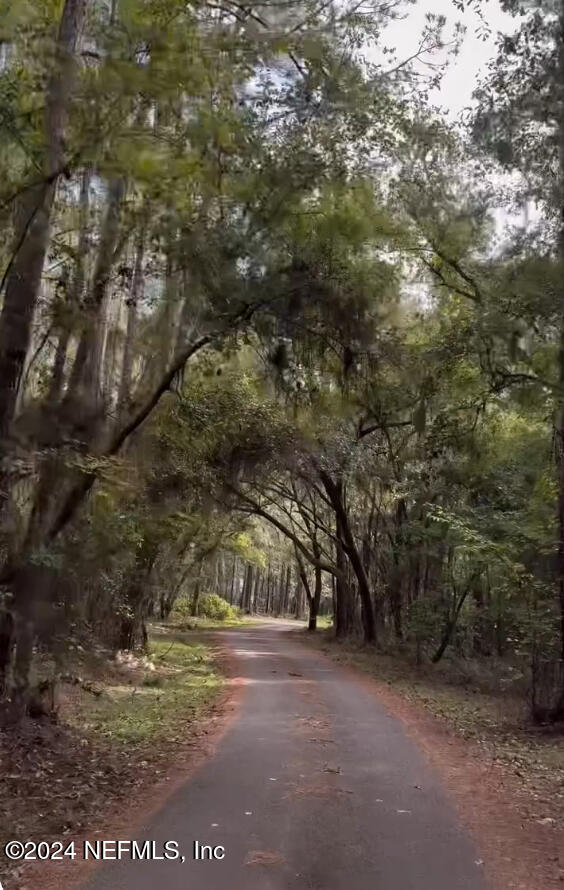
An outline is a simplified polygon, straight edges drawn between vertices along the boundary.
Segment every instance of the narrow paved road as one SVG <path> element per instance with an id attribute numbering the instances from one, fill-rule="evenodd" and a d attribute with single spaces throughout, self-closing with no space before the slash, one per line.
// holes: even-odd
<path id="1" fill-rule="evenodd" d="M 487 890 L 475 850 L 459 826 L 454 810 L 422 755 L 405 735 L 400 723 L 386 714 L 376 699 L 354 676 L 287 635 L 288 625 L 271 623 L 226 634 L 237 656 L 247 686 L 238 718 L 220 743 L 217 753 L 172 797 L 143 833 L 143 838 L 157 841 L 178 840 L 187 862 L 120 862 L 104 865 L 88 885 L 89 890 L 299 890 Z M 225 847 L 224 861 L 192 861 L 192 841 Z"/>

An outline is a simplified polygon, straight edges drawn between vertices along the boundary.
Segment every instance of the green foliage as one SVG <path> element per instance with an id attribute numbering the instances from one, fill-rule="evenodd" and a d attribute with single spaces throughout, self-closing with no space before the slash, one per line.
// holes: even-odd
<path id="1" fill-rule="evenodd" d="M 0 73 L 0 192 L 3 266 L 9 274 L 20 206 L 49 168 L 55 142 L 66 163 L 46 208 L 44 273 L 26 309 L 30 341 L 45 338 L 23 372 L 6 511 L 5 551 L 70 583 L 62 611 L 69 625 L 112 646 L 138 646 L 148 617 L 158 611 L 188 620 L 195 590 L 239 591 L 242 570 L 255 586 L 244 594 L 279 602 L 288 564 L 327 586 L 331 574 L 345 603 L 349 632 L 375 608 L 379 633 L 393 640 L 526 658 L 557 653 L 554 513 L 559 481 L 554 465 L 553 418 L 562 401 L 558 364 L 562 320 L 561 271 L 549 238 L 562 190 L 550 172 L 556 169 L 555 21 L 530 10 L 517 37 L 500 40 L 498 65 L 480 91 L 475 134 L 509 166 L 519 166 L 533 192 L 543 200 L 545 230 L 509 233 L 502 245 L 495 243 L 495 168 L 427 106 L 414 60 L 388 69 L 363 57 L 366 40 L 379 44 L 382 28 L 398 13 L 382 4 L 293 3 L 219 9 L 199 0 L 121 0 L 111 22 L 104 3 L 89 12 L 73 77 L 66 78 L 54 133 L 49 131 L 50 88 L 62 62 L 55 47 L 63 3 L 0 2 L 0 13 L 12 56 Z M 199 597 L 198 615 L 214 621 L 234 621 L 237 613 L 216 593 Z M 428 16 L 422 48 L 441 36 L 442 17 Z M 63 375 L 58 396 L 49 394 L 62 360 Z"/>
<path id="2" fill-rule="evenodd" d="M 238 610 L 217 594 L 202 594 L 198 600 L 198 604 L 197 617 L 219 622 L 227 622 L 236 620 L 238 616 Z M 181 596 L 175 603 L 171 616 L 172 623 L 176 622 L 185 623 L 189 621 L 192 616 L 193 606 L 193 601 L 192 597 L 186 596 Z"/>
<path id="3" fill-rule="evenodd" d="M 233 620 L 238 616 L 238 611 L 222 598 L 216 594 L 204 594 L 201 598 L 198 604 L 198 612 L 199 616 L 212 620 L 221 622 Z"/>

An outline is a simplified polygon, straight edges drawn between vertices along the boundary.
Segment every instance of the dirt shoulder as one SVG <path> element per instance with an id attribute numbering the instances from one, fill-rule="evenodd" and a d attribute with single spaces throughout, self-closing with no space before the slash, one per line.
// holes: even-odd
<path id="1" fill-rule="evenodd" d="M 134 838 L 141 825 L 209 756 L 236 713 L 239 695 L 232 658 L 219 639 L 161 631 L 152 636 L 150 659 L 126 657 L 116 661 L 81 666 L 84 674 L 61 686 L 58 724 L 29 721 L 16 732 L 0 731 L 0 797 L 3 802 L 0 818 L 0 849 L 8 840 L 61 841 L 122 837 Z M 93 864 L 70 860 L 54 863 L 11 863 L 0 857 L 0 877 L 6 889 L 31 890 L 40 884 L 46 890 L 69 890 L 84 882 Z"/>
<path id="2" fill-rule="evenodd" d="M 524 721 L 522 704 L 509 695 L 485 693 L 476 685 L 457 686 L 446 682 L 443 676 L 378 654 L 361 646 L 337 643 L 325 634 L 310 635 L 302 633 L 295 635 L 319 649 L 349 670 L 375 694 L 389 712 L 401 720 L 409 734 L 424 752 L 450 792 L 463 822 L 474 836 L 492 886 L 496 890 L 551 890 L 564 887 L 564 735 L 528 727 Z"/>

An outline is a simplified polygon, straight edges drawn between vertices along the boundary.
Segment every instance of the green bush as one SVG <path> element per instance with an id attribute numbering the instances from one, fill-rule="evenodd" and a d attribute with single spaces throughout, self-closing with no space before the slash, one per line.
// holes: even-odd
<path id="1" fill-rule="evenodd" d="M 171 617 L 173 620 L 178 619 L 187 620 L 191 615 L 191 597 L 187 596 L 180 596 L 175 602 L 172 610 Z"/>
<path id="2" fill-rule="evenodd" d="M 198 612 L 199 616 L 210 619 L 220 621 L 227 621 L 237 618 L 237 610 L 221 597 L 216 594 L 208 594 L 200 597 Z"/>
<path id="3" fill-rule="evenodd" d="M 222 622 L 236 619 L 238 616 L 238 610 L 232 606 L 224 599 L 216 594 L 202 594 L 199 599 L 198 608 L 198 617 Z M 175 602 L 171 618 L 187 622 L 191 618 L 192 598 L 189 596 L 182 596 Z"/>

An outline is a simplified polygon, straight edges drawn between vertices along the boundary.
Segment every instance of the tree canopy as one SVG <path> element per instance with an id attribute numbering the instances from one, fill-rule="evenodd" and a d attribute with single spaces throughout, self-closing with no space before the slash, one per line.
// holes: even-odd
<path id="1" fill-rule="evenodd" d="M 472 114 L 462 126 L 450 125 L 428 102 L 428 92 L 449 60 L 428 64 L 435 50 L 457 50 L 462 28 L 449 35 L 442 17 L 429 16 L 416 54 L 395 58 L 385 44 L 385 26 L 400 13 L 396 5 L 377 2 L 212 3 L 201 0 L 54 0 L 40 4 L 0 1 L 3 28 L 0 61 L 0 223 L 1 227 L 0 440 L 0 686 L 12 712 L 25 712 L 34 652 L 98 643 L 126 650 L 144 644 L 147 620 L 167 617 L 178 595 L 190 590 L 195 614 L 201 591 L 220 594 L 246 611 L 307 614 L 313 631 L 320 608 L 332 610 L 336 635 L 360 634 L 371 645 L 412 649 L 417 659 L 441 660 L 446 651 L 517 660 L 531 670 L 533 711 L 538 720 L 564 716 L 564 620 L 564 323 L 562 309 L 564 124 L 562 12 L 548 3 L 523 12 L 515 36 L 500 36 L 498 57 L 476 92 Z M 499 227 L 499 210 L 537 201 L 534 224 Z"/>

